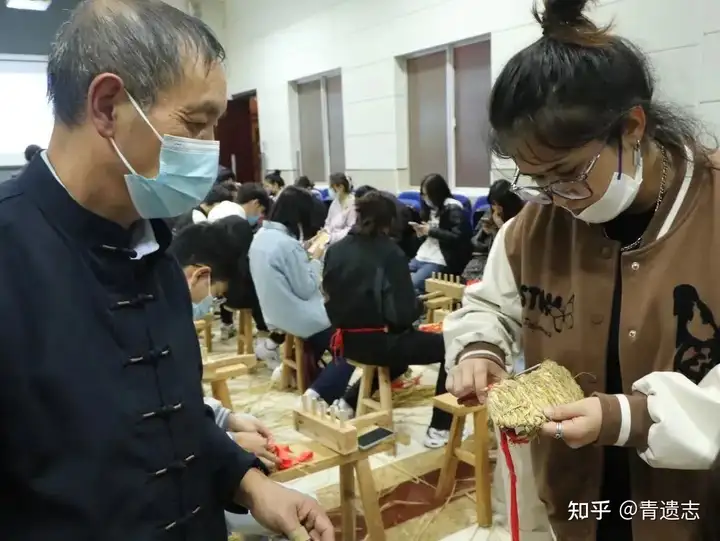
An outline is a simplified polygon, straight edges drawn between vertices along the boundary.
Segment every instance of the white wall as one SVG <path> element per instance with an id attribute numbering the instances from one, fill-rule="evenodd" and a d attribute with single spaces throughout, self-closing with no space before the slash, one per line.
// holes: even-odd
<path id="1" fill-rule="evenodd" d="M 506 0 L 492 3 L 476 0 L 269 0 L 260 2 L 226 2 L 225 33 L 231 94 L 257 89 L 261 134 L 268 167 L 292 172 L 294 149 L 290 118 L 291 102 L 288 82 L 335 69 L 342 69 L 347 169 L 358 184 L 367 183 L 391 189 L 407 187 L 407 111 L 405 78 L 394 57 L 484 35 L 491 34 L 493 78 L 497 77 L 505 62 L 518 50 L 538 37 L 539 31 L 530 14 L 531 0 Z M 688 106 L 710 124 L 720 125 L 720 0 L 604 0 L 595 11 L 596 21 L 607 21 L 615 17 L 617 32 L 638 42 L 650 55 L 659 73 L 661 94 Z"/>

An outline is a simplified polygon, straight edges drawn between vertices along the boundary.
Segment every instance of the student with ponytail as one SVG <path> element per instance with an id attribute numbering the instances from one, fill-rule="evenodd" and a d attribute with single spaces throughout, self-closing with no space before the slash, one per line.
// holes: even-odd
<path id="1" fill-rule="evenodd" d="M 630 41 L 612 34 L 610 27 L 598 27 L 584 14 L 585 0 L 545 0 L 544 11 L 534 13 L 544 35 L 510 59 L 494 84 L 489 109 L 494 154 L 514 160 L 517 167 L 512 189 L 532 204 L 502 226 L 490 252 L 482 281 L 467 288 L 462 308 L 445 321 L 449 391 L 464 400 L 485 401 L 485 388 L 513 371 L 513 359 L 522 351 L 528 367 L 550 358 L 571 370 L 588 398 L 547 411 L 541 438 L 531 443 L 536 484 L 558 541 L 688 541 L 697 537 L 698 517 L 713 510 L 699 507 L 720 443 L 720 290 L 718 286 L 720 231 L 715 218 L 720 211 L 720 173 L 715 149 L 703 146 L 697 124 L 683 113 L 656 100 L 655 85 L 647 58 Z M 656 507 L 655 521 L 639 510 L 632 518 L 622 515 L 627 501 Z M 578 517 L 572 510 L 588 505 L 598 512 Z"/>

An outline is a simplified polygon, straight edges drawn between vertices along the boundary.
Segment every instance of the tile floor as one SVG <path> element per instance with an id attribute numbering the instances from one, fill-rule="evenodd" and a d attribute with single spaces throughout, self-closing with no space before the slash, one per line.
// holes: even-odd
<path id="1" fill-rule="evenodd" d="M 410 445 L 399 445 L 397 456 L 381 454 L 373 456 L 370 462 L 377 489 L 381 496 L 381 508 L 388 541 L 481 541 L 510 539 L 505 531 L 490 532 L 475 525 L 473 470 L 468 467 L 461 467 L 458 472 L 458 481 L 454 495 L 447 502 L 436 502 L 432 497 L 441 464 L 443 450 L 428 450 L 422 444 L 431 410 L 428 388 L 433 389 L 437 373 L 437 367 L 413 367 L 413 376 L 421 375 L 419 386 L 415 393 L 403 392 L 394 412 L 396 427 Z M 293 430 L 291 416 L 287 414 L 300 401 L 297 394 L 274 389 L 270 381 L 270 370 L 261 363 L 251 374 L 229 381 L 235 411 L 254 414 L 269 426 L 278 442 L 291 445 L 304 440 L 303 436 Z M 288 484 L 299 490 L 312 493 L 328 512 L 333 520 L 339 520 L 339 499 L 338 472 L 336 468 L 301 478 Z M 235 339 L 224 343 L 217 340 L 209 357 L 232 352 L 235 347 Z M 358 540 L 366 537 L 361 513 L 358 514 Z M 420 398 L 414 399 L 416 393 Z"/>

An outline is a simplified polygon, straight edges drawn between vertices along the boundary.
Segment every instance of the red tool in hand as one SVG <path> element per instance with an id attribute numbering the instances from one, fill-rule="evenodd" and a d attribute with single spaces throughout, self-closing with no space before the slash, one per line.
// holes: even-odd
<path id="1" fill-rule="evenodd" d="M 280 461 L 278 465 L 278 470 L 286 470 L 298 464 L 308 462 L 314 458 L 314 453 L 311 451 L 304 451 L 297 455 L 292 454 L 289 445 L 281 445 L 275 444 L 271 446 L 271 451 L 277 456 Z"/>

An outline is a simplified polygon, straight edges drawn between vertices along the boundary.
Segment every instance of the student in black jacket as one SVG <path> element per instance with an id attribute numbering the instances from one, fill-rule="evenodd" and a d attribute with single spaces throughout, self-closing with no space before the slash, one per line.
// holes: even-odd
<path id="1" fill-rule="evenodd" d="M 357 224 L 346 237 L 328 249 L 325 260 L 323 282 L 327 314 L 335 330 L 333 342 L 336 357 L 346 357 L 362 363 L 390 367 L 393 380 L 404 374 L 410 364 L 425 365 L 441 363 L 436 391 L 439 395 L 445 392 L 444 345 L 442 335 L 414 330 L 413 324 L 419 318 L 421 310 L 407 270 L 407 260 L 399 247 L 389 236 L 397 215 L 397 208 L 392 198 L 378 191 L 372 191 L 356 200 Z M 427 446 L 438 447 L 446 444 L 451 417 L 436 409 L 431 422 L 427 442 Z M 340 364 L 328 366 L 312 386 L 323 397 L 333 394 L 325 391 L 325 386 L 343 385 L 341 378 L 334 378 L 331 368 Z M 357 402 L 357 385 L 337 404 L 342 408 L 354 409 Z"/>
<path id="2" fill-rule="evenodd" d="M 439 272 L 460 275 L 471 257 L 472 249 L 470 240 L 472 233 L 470 224 L 460 202 L 453 198 L 448 185 L 444 178 L 438 174 L 430 174 L 424 178 L 421 184 L 422 206 L 421 214 L 423 222 L 419 224 L 411 223 L 418 237 L 424 239 L 409 267 L 412 274 L 412 280 L 416 293 L 421 294 L 425 292 L 425 281 L 435 272 Z"/>

